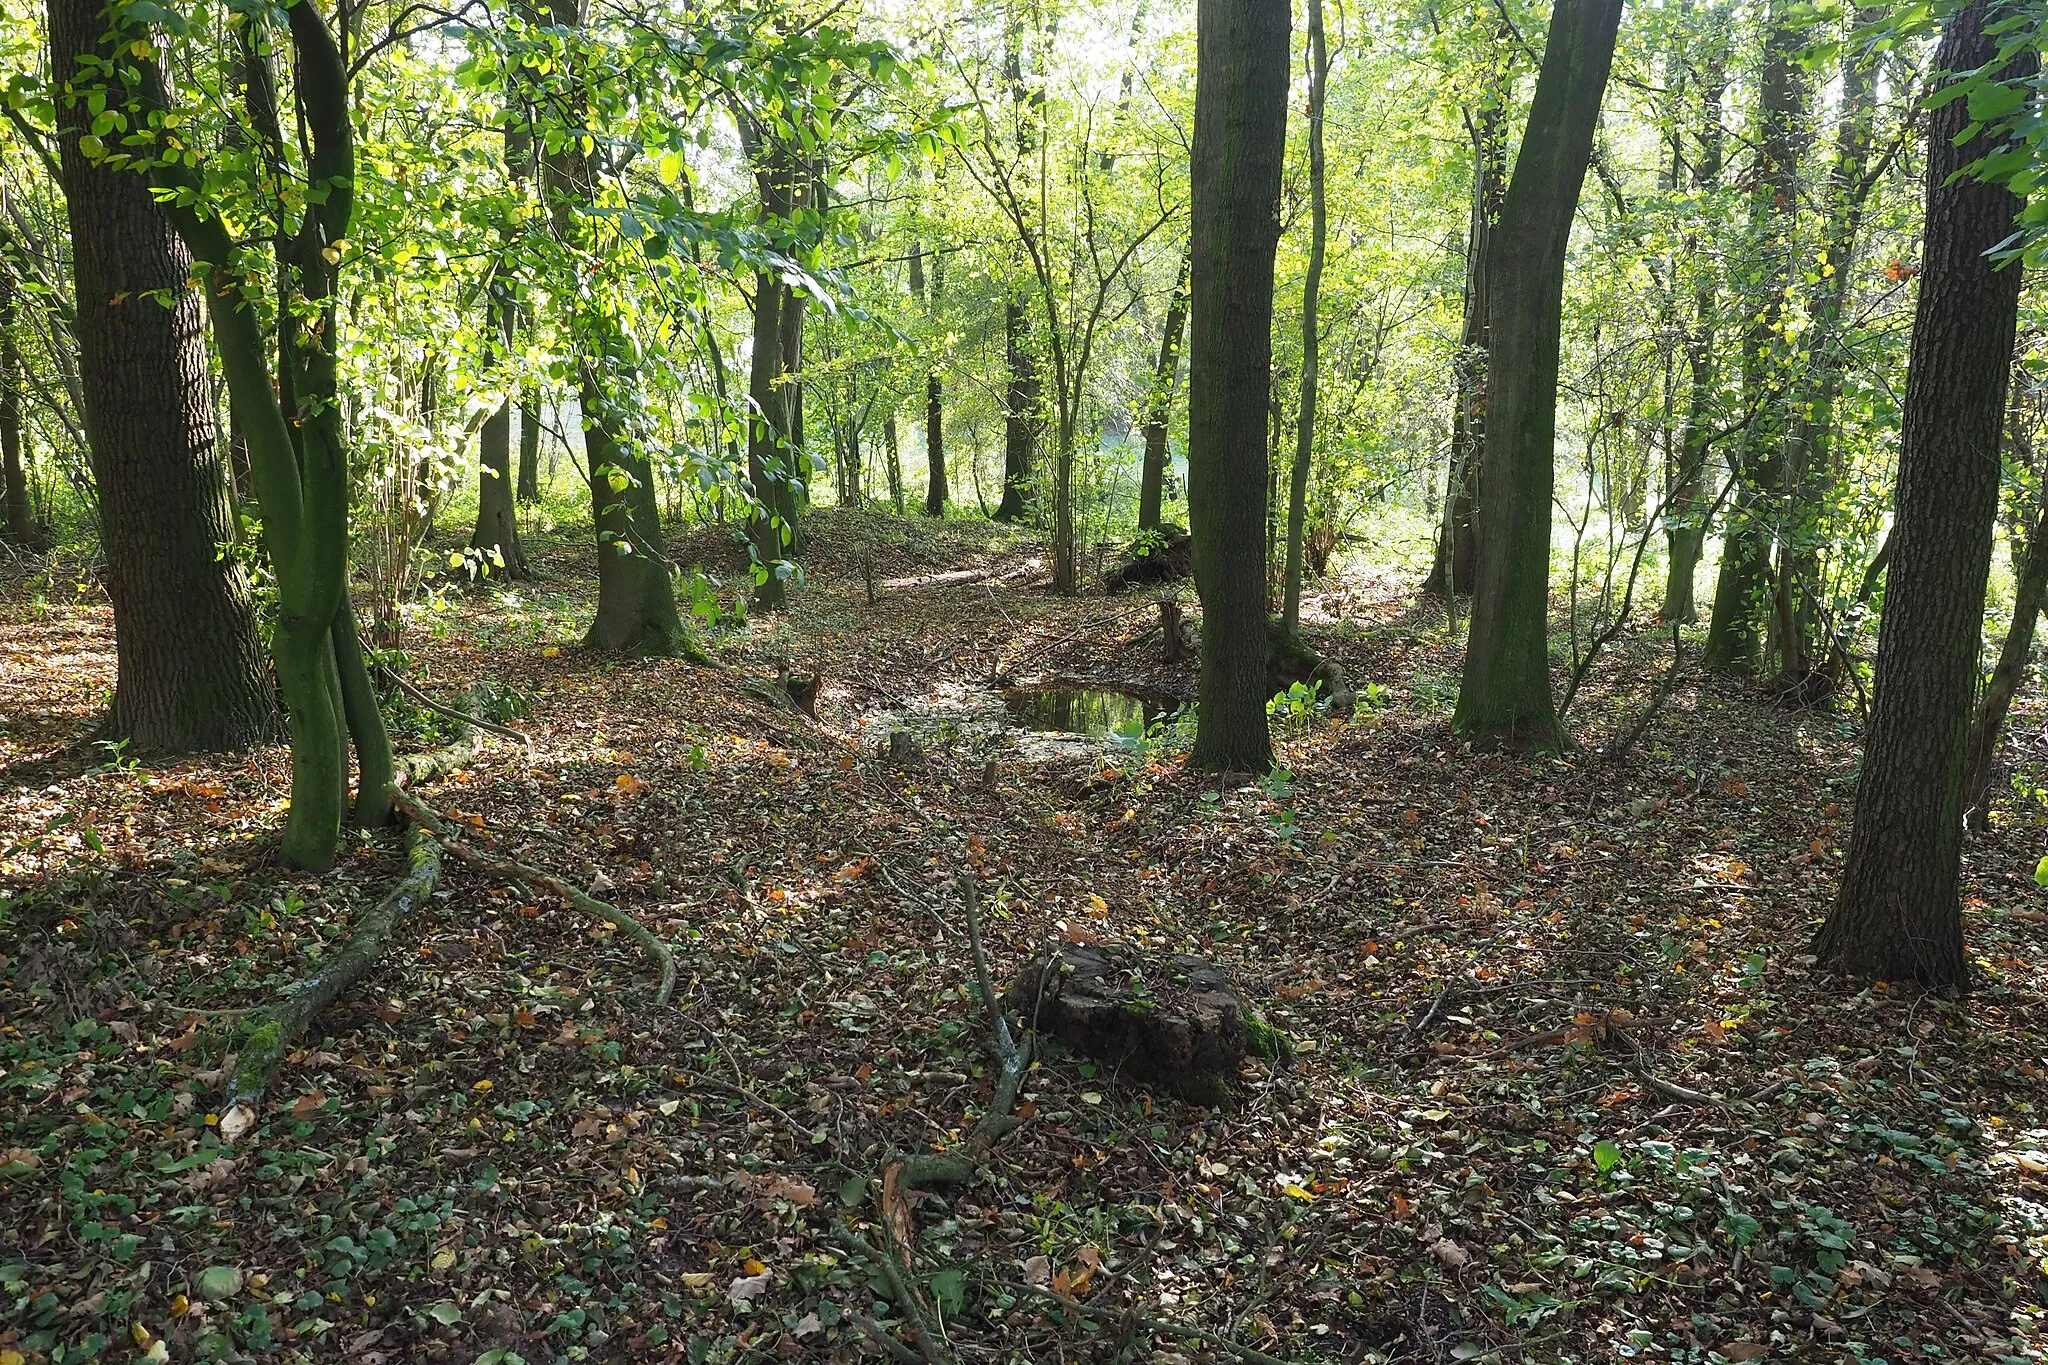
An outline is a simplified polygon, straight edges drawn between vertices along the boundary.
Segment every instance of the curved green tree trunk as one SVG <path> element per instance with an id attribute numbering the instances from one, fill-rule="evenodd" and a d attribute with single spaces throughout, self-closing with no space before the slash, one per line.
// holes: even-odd
<path id="1" fill-rule="evenodd" d="M 1161 342 L 1143 429 L 1144 453 L 1141 471 L 1138 525 L 1142 531 L 1160 527 L 1168 461 L 1172 402 L 1179 369 L 1179 349 L 1188 318 L 1190 255 L 1184 252 L 1175 287 L 1162 327 Z"/>
<path id="2" fill-rule="evenodd" d="M 1621 13 L 1621 0 L 1557 0 L 1521 149 L 1505 198 L 1489 268 L 1490 325 L 1486 441 L 1477 508 L 1478 552 L 1470 631 L 1453 731 L 1481 743 L 1550 749 L 1562 739 L 1549 681 L 1547 637 L 1557 383 L 1566 246 L 1598 123 Z"/>

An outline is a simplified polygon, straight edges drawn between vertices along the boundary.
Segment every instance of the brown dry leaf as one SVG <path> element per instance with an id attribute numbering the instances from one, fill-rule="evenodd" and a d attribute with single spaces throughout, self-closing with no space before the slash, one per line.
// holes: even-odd
<path id="1" fill-rule="evenodd" d="M 797 1206 L 809 1206 L 816 1201 L 816 1190 L 811 1186 L 785 1176 L 777 1175 L 765 1179 L 760 1187 L 762 1193 L 771 1199 L 783 1199 Z"/>
<path id="2" fill-rule="evenodd" d="M 1722 1344 L 1715 1349 L 1730 1361 L 1743 1362 L 1759 1359 L 1770 1355 L 1770 1346 L 1759 1343 L 1745 1340 Z"/>

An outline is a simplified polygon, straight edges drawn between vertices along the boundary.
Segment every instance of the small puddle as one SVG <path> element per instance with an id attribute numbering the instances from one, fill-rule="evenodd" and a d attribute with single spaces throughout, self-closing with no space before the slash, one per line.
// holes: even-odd
<path id="1" fill-rule="evenodd" d="M 1050 686 L 1009 688 L 1002 693 L 1007 717 L 1017 727 L 1033 731 L 1091 736 L 1105 736 L 1136 731 L 1171 714 L 1169 709 L 1138 696 L 1113 690 Z"/>

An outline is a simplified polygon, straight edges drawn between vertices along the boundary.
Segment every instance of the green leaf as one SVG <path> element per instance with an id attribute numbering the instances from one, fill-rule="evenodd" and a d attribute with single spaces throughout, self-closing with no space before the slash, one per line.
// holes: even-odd
<path id="1" fill-rule="evenodd" d="M 224 1302 L 240 1292 L 244 1283 L 244 1272 L 238 1267 L 217 1265 L 208 1267 L 199 1274 L 195 1283 L 196 1290 L 201 1298 L 211 1302 Z"/>
<path id="2" fill-rule="evenodd" d="M 2003 117 L 2019 106 L 2024 98 L 2024 92 L 2019 86 L 2000 83 L 1988 83 L 1971 90 L 1969 94 L 1968 109 L 1971 118 L 1979 122 L 1991 122 Z"/>
<path id="3" fill-rule="evenodd" d="M 2034 880 L 2038 886 L 2048 887 L 2048 856 L 2044 856 L 2037 864 L 2034 874 Z"/>
<path id="4" fill-rule="evenodd" d="M 963 1270 L 955 1268 L 941 1271 L 933 1275 L 929 1282 L 932 1293 L 946 1313 L 950 1316 L 959 1314 L 965 1306 L 965 1279 Z"/>
<path id="5" fill-rule="evenodd" d="M 1622 1163 L 1623 1155 L 1619 1147 L 1612 1140 L 1602 1139 L 1594 1146 L 1592 1154 L 1595 1165 L 1602 1174 L 1609 1173 Z"/>
<path id="6" fill-rule="evenodd" d="M 462 1320 L 463 1314 L 460 1305 L 453 1301 L 444 1301 L 435 1303 L 425 1310 L 427 1316 L 444 1325 L 452 1325 Z"/>

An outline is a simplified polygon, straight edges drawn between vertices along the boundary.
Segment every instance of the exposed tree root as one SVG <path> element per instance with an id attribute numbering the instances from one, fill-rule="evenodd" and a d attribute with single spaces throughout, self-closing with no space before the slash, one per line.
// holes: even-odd
<path id="1" fill-rule="evenodd" d="M 677 971 L 673 952 L 636 918 L 573 887 L 562 878 L 532 866 L 482 850 L 466 840 L 439 815 L 405 791 L 394 791 L 394 804 L 452 856 L 499 879 L 541 887 L 566 900 L 579 909 L 607 920 L 630 937 L 659 969 L 660 983 L 652 1002 L 656 1009 L 666 1005 L 672 996 Z"/>
<path id="2" fill-rule="evenodd" d="M 393 930 L 426 902 L 438 883 L 441 868 L 440 847 L 424 830 L 414 828 L 407 838 L 408 871 L 395 888 L 358 922 L 346 943 L 325 965 L 290 994 L 261 1010 L 243 1037 L 239 1059 L 233 1071 L 220 1127 L 224 1138 L 231 1142 L 251 1126 L 271 1076 L 290 1045 L 325 1007 L 374 969 Z"/>

